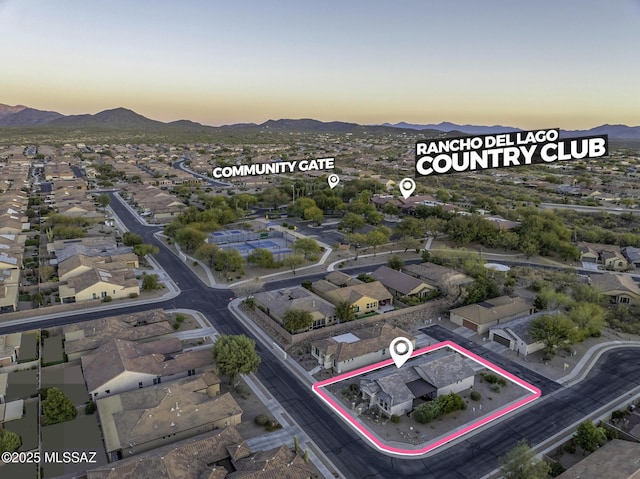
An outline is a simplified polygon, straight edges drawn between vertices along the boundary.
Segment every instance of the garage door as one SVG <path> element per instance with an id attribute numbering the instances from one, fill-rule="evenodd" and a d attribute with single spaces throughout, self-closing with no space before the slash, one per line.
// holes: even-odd
<path id="1" fill-rule="evenodd" d="M 473 331 L 477 331 L 477 325 L 465 319 L 463 319 L 463 326 Z"/>
<path id="2" fill-rule="evenodd" d="M 501 336 L 494 332 L 493 335 L 493 340 L 507 347 L 510 347 L 510 340 L 507 338 Z"/>

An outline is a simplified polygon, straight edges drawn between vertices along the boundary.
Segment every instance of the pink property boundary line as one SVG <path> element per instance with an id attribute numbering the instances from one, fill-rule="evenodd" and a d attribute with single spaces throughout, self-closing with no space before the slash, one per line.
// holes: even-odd
<path id="1" fill-rule="evenodd" d="M 393 364 L 393 359 L 389 359 L 315 383 L 312 387 L 313 391 L 332 409 L 340 415 L 379 450 L 390 453 L 407 456 L 415 456 L 422 455 L 433 450 L 501 417 L 535 400 L 541 396 L 541 391 L 534 386 L 477 355 L 450 341 L 445 341 L 412 352 L 411 358 L 447 347 L 480 363 L 489 369 L 528 390 L 532 394 L 519 401 L 473 423 L 445 437 L 431 443 L 421 449 L 403 449 L 387 445 L 375 436 L 321 389 L 326 386 Z"/>

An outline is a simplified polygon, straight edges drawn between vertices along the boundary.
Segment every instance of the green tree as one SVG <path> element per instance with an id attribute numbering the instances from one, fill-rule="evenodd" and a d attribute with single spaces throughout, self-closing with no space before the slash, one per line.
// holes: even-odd
<path id="1" fill-rule="evenodd" d="M 282 205 L 286 204 L 290 199 L 291 195 L 286 194 L 277 188 L 273 187 L 268 187 L 262 194 L 262 202 L 266 204 L 273 209 L 278 209 Z"/>
<path id="2" fill-rule="evenodd" d="M 569 312 L 569 319 L 578 327 L 578 339 L 582 340 L 590 336 L 598 336 L 603 328 L 605 327 L 605 310 L 597 304 L 584 302 L 583 302 L 573 304 Z"/>
<path id="3" fill-rule="evenodd" d="M 306 210 L 312 208 L 317 207 L 314 200 L 306 197 L 302 197 L 297 199 L 293 205 L 289 207 L 289 214 L 300 218 L 304 218 L 304 214 Z"/>
<path id="4" fill-rule="evenodd" d="M 404 266 L 404 262 L 400 256 L 395 254 L 388 259 L 387 264 L 388 267 L 395 270 L 399 270 Z"/>
<path id="5" fill-rule="evenodd" d="M 418 239 L 413 238 L 409 236 L 404 236 L 395 243 L 399 248 L 404 249 L 405 254 L 409 249 L 415 250 L 419 250 L 421 243 Z"/>
<path id="6" fill-rule="evenodd" d="M 364 217 L 355 213 L 349 212 L 342 218 L 338 225 L 340 228 L 348 230 L 350 233 L 354 233 L 358 229 L 362 228 L 367 223 Z"/>
<path id="7" fill-rule="evenodd" d="M 128 231 L 123 234 L 123 244 L 126 246 L 133 246 L 144 243 L 143 242 L 143 237 L 135 233 Z"/>
<path id="8" fill-rule="evenodd" d="M 356 254 L 355 258 L 357 261 L 359 254 L 359 250 L 366 245 L 366 235 L 362 233 L 347 233 L 344 238 L 345 242 L 351 246 L 353 246 Z"/>
<path id="9" fill-rule="evenodd" d="M 241 270 L 244 266 L 244 260 L 238 250 L 234 249 L 221 249 L 218 254 L 216 259 L 215 266 L 215 270 L 224 272 Z"/>
<path id="10" fill-rule="evenodd" d="M 175 238 L 178 244 L 189 252 L 195 251 L 205 240 L 207 236 L 206 233 L 195 228 L 190 226 L 186 226 L 177 230 Z"/>
<path id="11" fill-rule="evenodd" d="M 13 452 L 17 450 L 21 445 L 21 437 L 17 434 L 9 430 L 3 429 L 0 432 L 0 453 L 7 452 Z"/>
<path id="12" fill-rule="evenodd" d="M 158 276 L 155 274 L 144 274 L 142 280 L 142 290 L 149 291 L 159 289 L 159 285 Z"/>
<path id="13" fill-rule="evenodd" d="M 320 247 L 318 243 L 315 239 L 311 238 L 297 238 L 291 246 L 293 250 L 297 253 L 302 254 L 305 260 L 311 255 L 316 254 L 320 252 Z"/>
<path id="14" fill-rule="evenodd" d="M 133 250 L 135 254 L 141 257 L 148 255 L 154 255 L 159 253 L 159 248 L 154 245 L 150 244 L 142 243 L 144 244 L 138 244 L 134 245 Z"/>
<path id="15" fill-rule="evenodd" d="M 521 440 L 516 446 L 505 454 L 500 460 L 500 471 L 502 479 L 547 479 L 550 468 L 548 464 L 542 460 L 536 457 L 535 452 L 530 448 L 525 440 Z"/>
<path id="16" fill-rule="evenodd" d="M 77 414 L 77 410 L 69 398 L 57 387 L 53 387 L 48 389 L 46 397 L 42 402 L 42 410 L 45 424 L 49 425 L 63 422 L 71 420 L 75 418 Z"/>
<path id="17" fill-rule="evenodd" d="M 584 452 L 593 452 L 599 447 L 603 446 L 607 441 L 606 430 L 602 427 L 597 427 L 589 419 L 579 425 L 574 436 L 573 437 L 576 444 L 582 448 Z"/>
<path id="18" fill-rule="evenodd" d="M 598 304 L 603 302 L 604 295 L 597 288 L 592 285 L 578 283 L 572 286 L 572 296 L 576 302 L 585 302 Z"/>
<path id="19" fill-rule="evenodd" d="M 298 331 L 305 330 L 311 327 L 313 323 L 313 318 L 310 312 L 299 309 L 287 309 L 284 314 L 282 320 L 284 329 L 291 333 L 294 333 Z"/>
<path id="20" fill-rule="evenodd" d="M 100 207 L 104 208 L 110 204 L 110 198 L 108 194 L 101 194 L 97 196 L 96 200 L 98 204 Z"/>
<path id="21" fill-rule="evenodd" d="M 335 306 L 335 312 L 338 322 L 344 322 L 353 321 L 355 318 L 355 313 L 354 309 L 352 305 L 349 301 L 345 300 L 338 302 Z"/>
<path id="22" fill-rule="evenodd" d="M 438 239 L 438 234 L 446 231 L 447 227 L 447 221 L 441 218 L 433 216 L 429 216 L 424 220 L 425 228 L 434 239 Z"/>
<path id="23" fill-rule="evenodd" d="M 272 252 L 266 249 L 258 248 L 250 253 L 247 258 L 248 262 L 262 268 L 271 268 L 275 267 L 275 264 Z"/>
<path id="24" fill-rule="evenodd" d="M 250 338 L 244 335 L 221 335 L 217 340 L 212 349 L 213 360 L 216 364 L 220 374 L 229 378 L 230 385 L 239 374 L 247 374 L 256 372 L 261 361 L 260 357 L 256 351 L 256 343 Z"/>
<path id="25" fill-rule="evenodd" d="M 324 215 L 323 210 L 316 206 L 314 206 L 304 210 L 303 217 L 306 221 L 307 220 L 313 221 L 316 225 L 320 226 L 323 223 Z"/>
<path id="26" fill-rule="evenodd" d="M 563 314 L 556 314 L 552 315 L 546 314 L 532 320 L 529 326 L 529 332 L 534 340 L 543 342 L 547 356 L 550 356 L 554 354 L 556 348 L 563 345 L 568 344 L 573 336 L 574 324 Z"/>
<path id="27" fill-rule="evenodd" d="M 497 283 L 492 279 L 488 278 L 485 276 L 480 276 L 470 286 L 466 287 L 466 293 L 467 295 L 464 302 L 466 304 L 473 304 L 497 297 L 501 294 L 500 293 Z"/>
<path id="28" fill-rule="evenodd" d="M 283 260 L 283 265 L 289 267 L 295 275 L 297 268 L 305 263 L 305 260 L 303 256 L 298 254 L 288 254 Z"/>
<path id="29" fill-rule="evenodd" d="M 208 243 L 204 243 L 197 248 L 194 253 L 194 257 L 206 263 L 210 267 L 214 267 L 218 259 L 219 254 L 221 250 L 217 245 Z"/>
<path id="30" fill-rule="evenodd" d="M 534 307 L 539 311 L 544 309 L 555 310 L 561 308 L 569 308 L 573 303 L 573 299 L 564 293 L 558 292 L 545 286 L 539 293 L 534 301 Z"/>
<path id="31" fill-rule="evenodd" d="M 376 255 L 377 247 L 388 243 L 391 235 L 391 230 L 384 226 L 379 226 L 369 231 L 366 235 L 366 244 L 374 248 L 374 258 Z"/>
<path id="32" fill-rule="evenodd" d="M 425 222 L 421 220 L 414 217 L 405 217 L 398 224 L 395 229 L 396 235 L 401 236 L 399 237 L 408 236 L 414 238 L 423 238 L 425 235 Z"/>

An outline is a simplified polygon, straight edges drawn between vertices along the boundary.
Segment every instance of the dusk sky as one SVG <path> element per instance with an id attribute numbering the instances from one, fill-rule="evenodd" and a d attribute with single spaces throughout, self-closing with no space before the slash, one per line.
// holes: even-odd
<path id="1" fill-rule="evenodd" d="M 636 59 L 640 40 L 640 0 L 579 0 L 524 2 L 504 0 L 400 1 L 228 1 L 108 0 L 0 0 L 0 104 L 20 104 L 67 114 L 92 113 L 122 105 L 161 122 L 184 118 L 212 125 L 286 118 L 313 118 L 325 121 L 337 120 L 369 124 L 386 122 L 499 124 L 526 128 L 560 127 L 570 129 L 588 128 L 605 123 L 640 125 L 640 62 Z"/>

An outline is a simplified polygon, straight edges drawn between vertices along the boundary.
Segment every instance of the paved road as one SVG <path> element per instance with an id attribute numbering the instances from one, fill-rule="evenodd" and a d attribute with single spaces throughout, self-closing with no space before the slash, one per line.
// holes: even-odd
<path id="1" fill-rule="evenodd" d="M 546 392 L 545 396 L 529 408 L 491 428 L 487 429 L 432 456 L 422 459 L 393 458 L 376 452 L 345 424 L 326 408 L 306 386 L 302 385 L 288 369 L 259 342 L 256 348 L 263 361 L 256 376 L 347 478 L 363 478 L 477 479 L 493 470 L 499 458 L 523 437 L 535 444 L 577 421 L 609 400 L 620 397 L 640 382 L 640 363 L 637 349 L 619 349 L 604 354 L 586 380 L 572 387 L 551 391 L 553 386 L 535 378 Z M 157 259 L 183 291 L 179 296 L 165 302 L 106 311 L 87 313 L 81 316 L 50 319 L 13 327 L 14 331 L 29 329 L 38 326 L 47 327 L 148 309 L 152 307 L 176 308 L 189 308 L 201 311 L 221 334 L 250 334 L 228 309 L 229 292 L 206 288 L 181 261 L 152 236 L 157 227 L 146 227 L 137 222 L 118 200 L 112 198 L 111 206 L 131 230 L 143 236 L 144 241 L 158 245 L 162 250 Z M 489 351 L 481 351 L 484 358 L 489 356 Z M 506 369 L 513 370 L 507 363 Z"/>
<path id="2" fill-rule="evenodd" d="M 593 206 L 573 205 L 567 204 L 545 203 L 540 203 L 539 208 L 544 209 L 557 209 L 572 210 L 577 212 L 590 213 L 601 213 L 605 212 L 611 214 L 620 215 L 624 213 L 636 214 L 640 213 L 640 210 L 636 209 L 625 208 L 605 206 Z"/>

